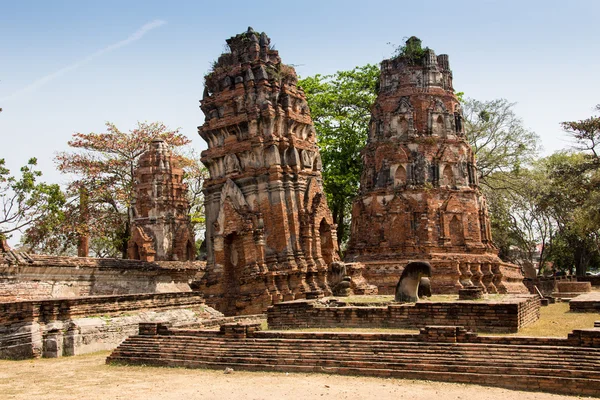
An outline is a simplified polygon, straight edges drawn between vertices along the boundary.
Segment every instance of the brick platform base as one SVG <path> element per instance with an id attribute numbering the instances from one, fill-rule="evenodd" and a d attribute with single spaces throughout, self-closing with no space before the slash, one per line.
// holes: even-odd
<path id="1" fill-rule="evenodd" d="M 301 300 L 279 303 L 272 306 L 267 311 L 269 327 L 273 329 L 322 328 L 376 328 L 380 327 L 414 329 L 432 325 L 450 325 L 463 326 L 474 331 L 504 333 L 514 333 L 539 319 L 540 311 L 540 300 L 538 296 L 530 295 L 509 295 L 499 300 L 485 300 L 444 302 L 422 301 L 412 304 L 391 303 L 386 305 L 370 306 L 344 306 L 344 302 L 328 303 L 312 300 Z"/>
<path id="2" fill-rule="evenodd" d="M 107 358 L 107 363 L 217 369 L 232 368 L 236 370 L 298 372 L 314 372 L 470 383 L 521 390 L 542 391 L 564 394 L 600 396 L 600 328 L 575 331 L 565 339 L 514 337 L 491 337 L 479 336 L 460 327 L 426 327 L 418 334 L 323 333 L 258 331 L 258 324 L 229 324 L 222 326 L 220 332 L 210 331 L 175 329 L 159 324 L 140 324 L 139 335 L 128 338 Z"/>
<path id="3" fill-rule="evenodd" d="M 591 293 L 583 294 L 576 297 L 572 299 L 569 303 L 570 311 L 575 312 L 593 312 L 600 313 L 600 293 L 596 292 Z"/>

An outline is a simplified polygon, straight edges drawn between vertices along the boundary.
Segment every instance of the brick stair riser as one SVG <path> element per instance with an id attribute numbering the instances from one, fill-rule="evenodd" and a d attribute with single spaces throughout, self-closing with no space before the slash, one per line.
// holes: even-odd
<path id="1" fill-rule="evenodd" d="M 401 343 L 392 346 L 386 343 L 379 345 L 375 344 L 353 343 L 329 343 L 325 344 L 319 343 L 290 343 L 262 342 L 250 340 L 244 341 L 237 340 L 233 341 L 203 342 L 169 340 L 168 343 L 185 347 L 192 346 L 196 348 L 210 348 L 228 346 L 237 346 L 246 350 L 251 345 L 255 347 L 263 347 L 268 350 L 278 345 L 299 351 L 305 348 L 310 350 L 321 349 L 328 351 L 335 349 L 345 352 L 363 350 L 370 352 L 388 352 L 398 355 L 409 354 L 411 349 L 420 354 L 426 354 L 430 353 L 437 354 L 441 351 L 446 353 L 461 354 L 469 351 L 483 355 L 496 355 L 504 353 L 514 356 L 515 347 L 499 347 L 495 348 L 488 346 L 469 346 L 469 344 L 449 344 L 442 346 L 431 344 L 427 346 L 419 346 L 415 343 Z M 580 356 L 589 356 L 592 360 L 600 356 L 600 349 L 579 348 L 550 348 L 546 347 L 534 348 L 527 348 L 519 347 L 518 352 L 520 358 L 524 355 L 531 357 L 538 355 L 544 357 L 550 354 L 558 354 L 563 357 Z M 156 343 L 150 339 L 147 343 Z M 158 342 L 163 344 L 167 342 Z"/>
<path id="2" fill-rule="evenodd" d="M 229 356 L 244 356 L 250 353 L 255 354 L 259 357 L 267 357 L 274 353 L 280 356 L 289 355 L 301 358 L 322 358 L 326 355 L 338 359 L 346 359 L 350 360 L 359 359 L 367 361 L 374 360 L 381 360 L 387 362 L 392 362 L 400 360 L 407 363 L 422 363 L 428 360 L 454 364 L 468 363 L 474 365 L 488 365 L 491 358 L 498 366 L 511 366 L 515 364 L 515 355 L 506 356 L 460 353 L 451 355 L 435 353 L 430 354 L 416 353 L 400 353 L 396 352 L 387 354 L 371 351 L 354 352 L 344 351 L 329 351 L 325 352 L 317 350 L 309 351 L 301 351 L 294 349 L 255 348 L 241 347 L 200 348 L 192 349 L 187 346 L 163 346 L 160 350 L 161 354 L 172 353 L 196 354 L 203 356 L 217 356 L 225 354 Z M 578 370 L 600 368 L 600 360 L 592 357 L 578 357 L 575 361 L 571 357 L 547 355 L 546 357 L 531 357 L 523 358 L 517 362 L 521 365 L 536 366 L 541 365 Z M 152 348 L 135 346 L 122 348 L 119 352 L 129 352 L 146 353 L 156 350 Z"/>
<path id="3" fill-rule="evenodd" d="M 476 367 L 484 367 L 491 361 L 489 356 L 483 357 L 476 353 L 472 354 L 442 355 L 437 353 L 431 357 L 425 357 L 420 353 L 411 354 L 409 358 L 404 354 L 393 353 L 386 356 L 381 353 L 376 353 L 372 351 L 366 351 L 358 353 L 322 351 L 308 351 L 300 352 L 294 349 L 283 349 L 243 347 L 226 347 L 197 349 L 191 350 L 190 346 L 161 346 L 160 354 L 186 355 L 186 358 L 193 357 L 244 357 L 252 354 L 257 358 L 277 357 L 295 360 L 311 359 L 324 359 L 325 356 L 339 360 L 374 362 L 399 363 L 406 364 L 423 365 L 427 362 L 442 363 L 446 365 L 460 365 L 469 364 Z M 579 358 L 573 362 L 570 358 L 563 357 L 533 360 L 529 358 L 522 358 L 516 361 L 514 356 L 506 357 L 496 357 L 493 358 L 494 364 L 500 367 L 508 367 L 525 366 L 531 368 L 557 368 L 573 370 L 594 370 L 600 368 L 600 363 L 596 360 L 587 361 Z M 147 354 L 152 351 L 156 351 L 155 348 L 135 347 L 120 349 L 120 354 Z"/>
<path id="4" fill-rule="evenodd" d="M 436 354 L 440 352 L 451 354 L 462 354 L 466 352 L 473 352 L 482 355 L 497 355 L 505 353 L 513 357 L 515 349 L 504 348 L 496 349 L 491 349 L 473 348 L 460 344 L 449 347 L 441 347 L 431 346 L 431 348 L 423 348 L 404 346 L 393 347 L 379 346 L 374 346 L 362 347 L 357 345 L 343 346 L 331 344 L 327 346 L 299 345 L 267 343 L 260 345 L 250 342 L 245 342 L 237 345 L 237 347 L 246 349 L 249 346 L 268 349 L 275 347 L 294 349 L 294 351 L 300 351 L 304 349 L 313 350 L 319 349 L 330 351 L 337 349 L 344 352 L 353 351 L 362 351 L 383 353 L 387 352 L 397 355 L 409 354 L 412 352 L 425 355 L 431 353 Z M 564 357 L 579 356 L 588 356 L 592 359 L 596 359 L 600 356 L 600 352 L 585 348 L 576 350 L 556 349 L 526 349 L 518 348 L 519 357 L 526 355 L 529 357 L 534 357 L 538 356 L 545 357 L 550 354 L 557 355 Z M 231 345 L 227 343 L 204 344 L 184 342 L 178 343 L 170 342 L 170 346 L 178 346 L 185 347 L 192 346 L 195 348 L 219 348 L 230 345 L 233 349 L 236 345 Z"/>
<path id="5" fill-rule="evenodd" d="M 163 358 L 202 363 L 217 362 L 234 366 L 238 364 L 261 365 L 309 365 L 324 367 L 345 367 L 375 369 L 380 368 L 405 371 L 427 371 L 473 373 L 486 374 L 500 374 L 508 376 L 515 375 L 568 377 L 594 379 L 600 381 L 600 373 L 593 370 L 581 371 L 570 370 L 555 366 L 543 365 L 522 367 L 512 366 L 508 367 L 477 365 L 468 364 L 462 365 L 444 363 L 434 364 L 425 363 L 369 361 L 341 360 L 325 360 L 317 357 L 297 358 L 289 358 L 272 355 L 268 357 L 248 357 L 227 355 L 207 356 L 171 353 L 162 353 L 153 357 L 146 353 L 133 353 L 125 352 L 112 358 L 117 359 L 151 358 L 156 359 Z M 557 369 L 551 372 L 547 370 L 552 367 Z"/>
<path id="6" fill-rule="evenodd" d="M 540 390 L 571 395 L 575 392 L 582 395 L 600 396 L 600 381 L 585 379 L 562 378 L 552 377 L 538 377 L 534 380 L 529 376 L 525 375 L 519 376 L 512 376 L 508 380 L 504 376 L 477 374 L 470 374 L 423 371 L 396 371 L 388 369 L 335 368 L 324 368 L 319 366 L 287 365 L 268 365 L 236 364 L 236 370 L 261 371 L 299 372 L 321 372 L 348 375 L 353 375 L 402 378 L 464 383 L 481 384 L 521 390 Z M 111 359 L 115 362 L 126 362 L 130 364 L 136 364 L 177 367 L 223 369 L 231 366 L 230 364 L 214 362 L 210 363 L 200 363 L 192 361 L 182 361 L 175 359 L 149 359 L 140 358 L 132 360 Z"/>

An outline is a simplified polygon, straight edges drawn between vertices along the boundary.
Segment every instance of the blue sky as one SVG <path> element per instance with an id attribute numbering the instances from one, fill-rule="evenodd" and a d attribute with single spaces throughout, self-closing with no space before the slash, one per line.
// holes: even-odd
<path id="1" fill-rule="evenodd" d="M 0 105 L 4 110 L 0 115 L 0 155 L 15 172 L 30 157 L 37 156 L 46 181 L 65 182 L 66 178 L 54 170 L 53 154 L 67 149 L 66 143 L 74 132 L 103 131 L 105 121 L 114 121 L 121 130 L 133 129 L 137 121 L 161 121 L 171 127 L 180 127 L 199 151 L 207 147 L 197 134 L 197 127 L 203 123 L 203 116 L 198 107 L 203 88 L 203 77 L 212 61 L 222 52 L 226 39 L 251 27 L 268 33 L 285 63 L 294 65 L 301 76 L 330 73 L 369 63 L 376 63 L 390 56 L 395 48 L 387 43 L 399 45 L 405 37 L 416 35 L 439 54 L 449 54 L 456 89 L 475 99 L 488 100 L 503 97 L 518 104 L 516 110 L 526 126 L 540 135 L 546 153 L 568 146 L 567 138 L 558 125 L 560 121 L 580 119 L 591 115 L 595 104 L 599 103 L 600 84 L 597 75 L 600 64 L 598 17 L 600 13 L 600 1 L 429 1 L 425 2 L 387 1 L 197 1 L 0 1 Z M 139 37 L 126 41 L 137 31 Z"/>

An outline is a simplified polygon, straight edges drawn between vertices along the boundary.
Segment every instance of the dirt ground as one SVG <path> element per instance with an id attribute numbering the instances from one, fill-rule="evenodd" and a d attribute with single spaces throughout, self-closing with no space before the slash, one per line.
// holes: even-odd
<path id="1" fill-rule="evenodd" d="M 123 399 L 130 400 L 145 399 L 176 400 L 183 399 L 287 399 L 362 399 L 459 400 L 505 400 L 512 399 L 527 400 L 576 399 L 576 397 L 529 392 L 522 392 L 470 385 L 408 380 L 341 376 L 321 374 L 302 374 L 235 372 L 225 375 L 223 371 L 145 367 L 109 366 L 104 364 L 108 352 L 66 358 L 17 361 L 0 361 L 0 400 L 42 398 L 46 400 L 89 399 Z"/>

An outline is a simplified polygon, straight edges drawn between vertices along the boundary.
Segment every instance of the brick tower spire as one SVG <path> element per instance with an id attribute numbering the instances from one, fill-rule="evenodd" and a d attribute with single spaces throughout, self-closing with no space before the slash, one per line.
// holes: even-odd
<path id="1" fill-rule="evenodd" d="M 379 94 L 372 111 L 372 118 L 367 145 L 363 151 L 363 170 L 360 193 L 353 205 L 351 237 L 346 260 L 362 262 L 366 265 L 365 278 L 379 287 L 380 293 L 392 293 L 401 269 L 411 260 L 428 260 L 434 269 L 431 285 L 435 293 L 453 293 L 464 286 L 476 285 L 489 292 L 525 292 L 520 271 L 516 266 L 501 262 L 491 240 L 490 225 L 485 200 L 479 189 L 477 171 L 473 152 L 465 138 L 460 105 L 454 93 L 448 55 L 436 55 L 432 49 L 422 49 L 420 40 L 412 36 L 407 42 L 402 55 L 382 62 Z"/>
<path id="2" fill-rule="evenodd" d="M 339 260 L 335 226 L 322 189 L 321 162 L 311 117 L 304 93 L 297 85 L 297 77 L 293 68 L 282 63 L 277 51 L 271 48 L 269 39 L 265 33 L 258 33 L 251 29 L 227 40 L 229 51 L 221 55 L 205 79 L 205 91 L 200 106 L 206 117 L 198 132 L 208 145 L 208 149 L 202 152 L 202 161 L 208 168 L 211 177 L 204 182 L 206 219 L 207 271 L 199 286 L 208 298 L 213 297 L 218 308 L 227 314 L 261 312 L 274 302 L 330 292 L 327 280 L 328 265 Z"/>
<path id="3" fill-rule="evenodd" d="M 148 150 L 140 157 L 135 173 L 135 201 L 132 205 L 133 219 L 131 234 L 131 238 L 128 245 L 128 258 L 149 261 L 186 261 L 195 259 L 195 250 L 194 235 L 188 214 L 188 202 L 186 196 L 186 186 L 183 182 L 183 171 L 178 165 L 167 143 L 160 139 L 152 140 Z"/>

